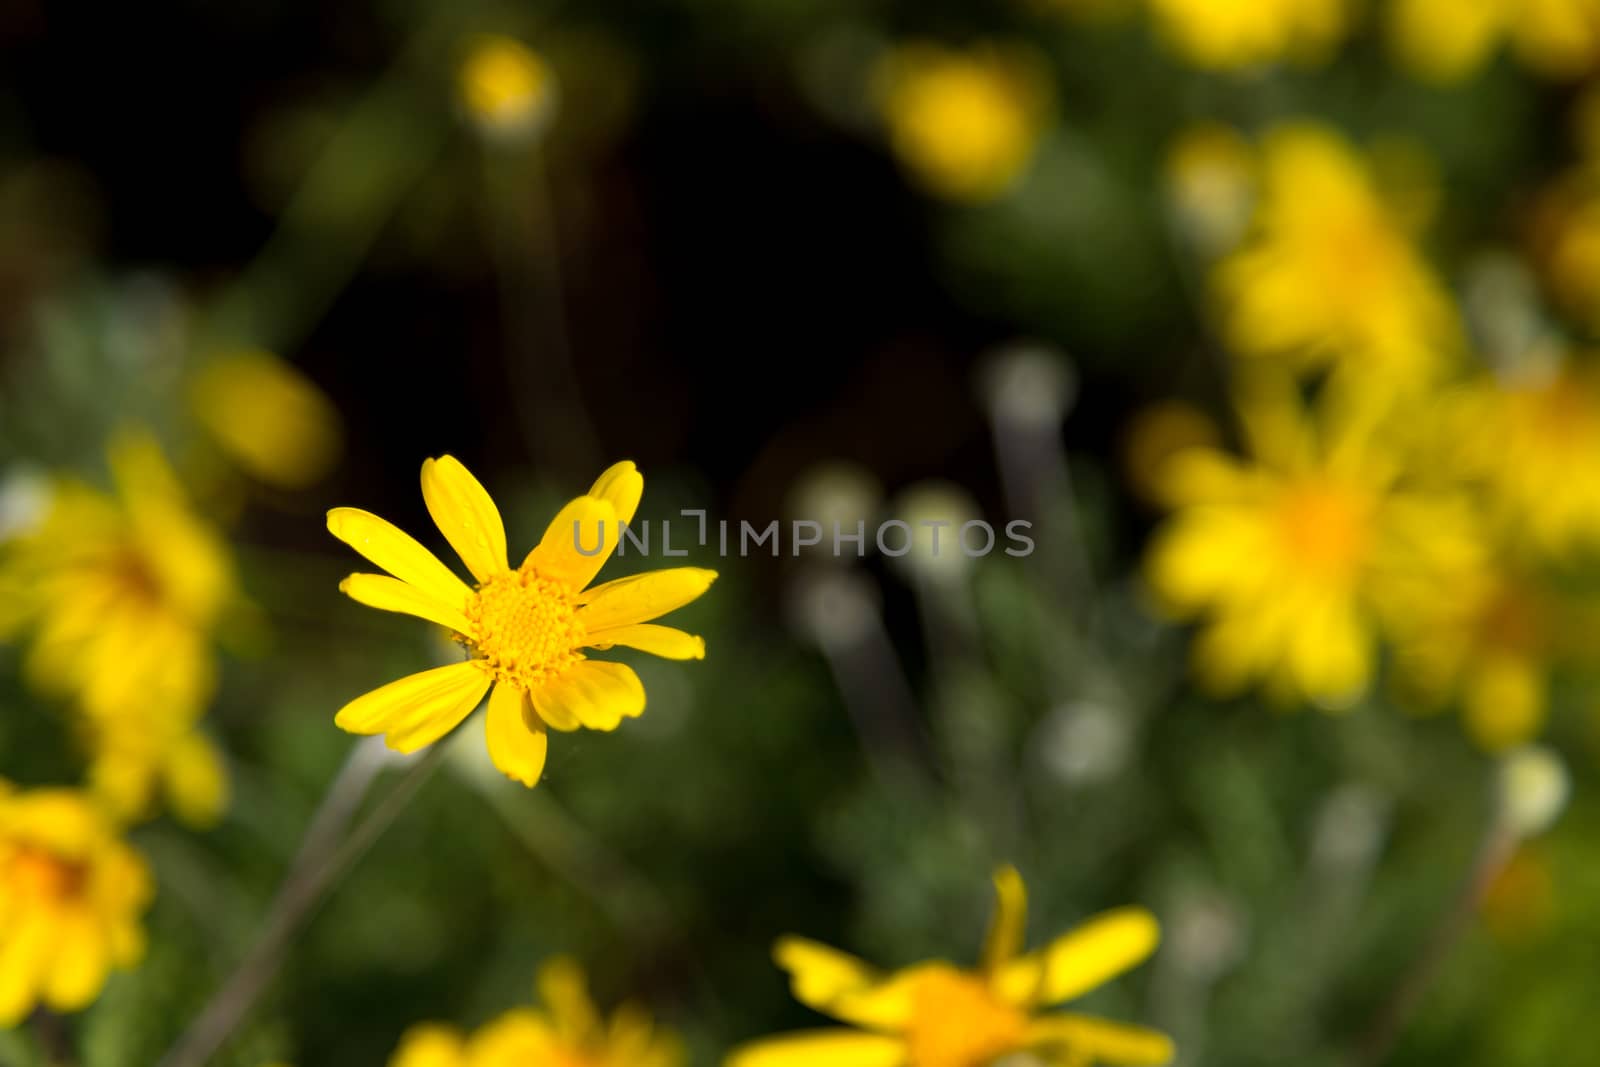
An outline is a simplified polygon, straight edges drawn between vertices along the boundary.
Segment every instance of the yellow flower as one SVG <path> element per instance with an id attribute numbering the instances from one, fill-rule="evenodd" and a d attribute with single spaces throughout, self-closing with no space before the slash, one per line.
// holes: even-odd
<path id="1" fill-rule="evenodd" d="M 652 1067 L 679 1067 L 684 1060 L 678 1040 L 657 1030 L 647 1014 L 625 1005 L 607 1023 L 599 1014 L 588 993 L 583 974 L 574 962 L 560 957 L 541 969 L 536 988 L 545 1010 L 519 1008 L 506 1013 L 469 1036 L 442 1024 L 423 1024 L 408 1030 L 388 1067 Z"/>
<path id="2" fill-rule="evenodd" d="M 148 714 L 122 715 L 103 720 L 84 719 L 80 724 L 90 756 L 89 787 L 114 815 L 125 821 L 139 821 L 152 815 L 161 803 L 184 823 L 200 828 L 214 825 L 228 805 L 230 787 L 222 755 L 214 744 L 191 725 L 171 719 L 168 715 Z"/>
<path id="3" fill-rule="evenodd" d="M 552 71 L 543 59 L 520 42 L 502 35 L 486 35 L 474 43 L 460 69 L 460 95 L 467 112 L 485 134 L 494 138 L 514 141 L 533 137 L 543 130 L 553 115 L 556 102 L 556 84 Z"/>
<path id="4" fill-rule="evenodd" d="M 335 508 L 327 514 L 329 531 L 391 575 L 352 574 L 339 587 L 352 598 L 371 607 L 414 615 L 450 628 L 470 658 L 396 681 L 350 702 L 336 716 L 338 726 L 356 734 L 383 734 L 390 748 L 409 753 L 436 742 L 466 718 L 492 686 L 487 715 L 487 747 L 497 768 L 530 787 L 539 781 L 547 751 L 546 727 L 568 732 L 582 727 L 608 731 L 645 710 L 645 692 L 637 675 L 626 665 L 587 659 L 582 650 L 626 646 L 671 659 L 703 659 L 703 639 L 650 621 L 698 598 L 717 577 L 714 571 L 689 567 L 648 572 L 589 587 L 617 541 L 616 530 L 632 520 L 644 483 L 632 462 L 618 463 L 603 473 L 588 493 L 565 506 L 518 568 L 509 566 L 503 521 L 487 492 L 459 461 L 448 455 L 422 464 L 422 493 L 434 522 L 477 580 L 470 588 L 421 544 L 386 521 L 356 508 Z"/>
<path id="5" fill-rule="evenodd" d="M 1032 160 L 1048 111 L 1048 83 L 1038 60 L 1029 53 L 989 46 L 962 51 L 927 42 L 895 47 L 880 64 L 877 93 L 894 152 L 904 167 L 931 193 L 950 200 L 977 201 L 997 198 L 1012 186 Z"/>
<path id="6" fill-rule="evenodd" d="M 1159 27 L 1172 47 L 1196 67 L 1217 70 L 1232 70 L 1285 60 L 1303 63 L 1317 63 L 1328 59 L 1347 33 L 1351 16 L 1347 0 L 1148 0 Z"/>
<path id="7" fill-rule="evenodd" d="M 1262 144 L 1261 194 L 1250 239 L 1216 269 L 1215 284 L 1223 305 L 1223 326 L 1231 348 L 1242 357 L 1279 359 L 1306 371 L 1333 364 L 1368 391 L 1425 380 L 1460 341 L 1452 301 L 1414 248 L 1397 212 L 1381 198 L 1366 164 L 1336 133 L 1313 125 L 1294 125 L 1275 130 Z"/>
<path id="8" fill-rule="evenodd" d="M 1278 700 L 1308 699 L 1329 708 L 1345 706 L 1366 689 L 1373 666 L 1376 619 L 1373 598 L 1405 536 L 1449 536 L 1453 514 L 1445 501 L 1396 487 L 1397 465 L 1367 418 L 1327 402 L 1308 420 L 1294 397 L 1265 389 L 1242 398 L 1239 407 L 1254 460 L 1246 462 L 1211 448 L 1191 448 L 1172 456 L 1161 484 L 1178 510 L 1157 533 L 1146 566 L 1147 579 L 1161 606 L 1178 619 L 1204 619 L 1192 653 L 1202 682 L 1217 693 L 1232 693 L 1261 680 Z"/>
<path id="9" fill-rule="evenodd" d="M 216 531 L 190 508 L 178 482 L 152 438 L 132 433 L 114 443 L 108 456 L 117 491 L 116 498 L 76 482 L 63 481 L 54 488 L 50 509 L 36 528 L 5 547 L 3 570 L 15 598 L 5 621 L 34 631 L 26 665 L 31 680 L 49 692 L 79 696 L 86 713 L 102 718 L 145 707 L 165 707 L 174 718 L 192 717 L 211 698 L 216 670 L 211 636 L 236 593 L 231 558 Z"/>
<path id="10" fill-rule="evenodd" d="M 1600 168 L 1591 163 L 1566 172 L 1538 197 L 1534 214 L 1533 251 L 1556 303 L 1590 332 L 1600 331 Z"/>
<path id="11" fill-rule="evenodd" d="M 1389 5 L 1389 39 L 1396 54 L 1417 76 L 1439 82 L 1455 81 L 1479 69 L 1499 42 L 1507 39 L 1519 61 L 1539 73 L 1556 78 L 1579 78 L 1600 64 L 1600 4 L 1593 0 L 1476 0 L 1470 4 L 1452 0 L 1397 0 Z"/>
<path id="12" fill-rule="evenodd" d="M 140 856 L 118 839 L 100 811 L 82 794 L 66 789 L 17 790 L 0 779 L 0 1027 L 10 1027 L 27 1017 L 38 1003 L 60 1013 L 82 1010 L 99 995 L 111 968 L 131 968 L 142 956 L 145 943 L 140 918 L 152 895 L 151 875 Z"/>
<path id="13" fill-rule="evenodd" d="M 291 489 L 307 486 L 327 474 L 342 449 L 339 414 L 319 389 L 290 364 L 265 351 L 243 351 L 216 358 L 200 369 L 190 387 L 189 401 L 197 417 L 225 452 L 251 475 L 271 485 Z"/>
<path id="14" fill-rule="evenodd" d="M 1248 224 L 1256 192 L 1256 161 L 1253 148 L 1235 129 L 1218 124 L 1200 124 L 1186 131 L 1174 146 L 1168 158 L 1166 180 L 1172 212 L 1185 235 L 1208 257 L 1234 247 Z"/>
<path id="15" fill-rule="evenodd" d="M 1155 918 L 1141 908 L 1122 908 L 1096 917 L 1037 952 L 1020 955 L 1026 932 L 1026 891 L 1018 871 L 1006 866 L 994 874 L 997 904 L 978 970 L 961 969 L 943 961 L 923 962 L 887 975 L 844 953 L 805 939 L 785 938 L 775 948 L 776 962 L 791 975 L 791 989 L 797 1001 L 854 1027 L 810 1031 L 761 1040 L 733 1052 L 725 1067 L 982 1067 L 1012 1053 L 1033 1052 L 1048 1062 L 1090 1067 L 1094 1064 L 1157 1065 L 1168 1063 L 1174 1052 L 1170 1039 L 1157 1031 L 1078 1014 L 1040 1011 L 1076 999 L 1142 962 L 1154 951 L 1160 936 Z"/>

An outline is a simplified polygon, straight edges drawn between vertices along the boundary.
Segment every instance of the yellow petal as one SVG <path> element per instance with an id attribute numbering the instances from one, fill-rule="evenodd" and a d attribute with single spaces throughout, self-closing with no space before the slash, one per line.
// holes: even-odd
<path id="1" fill-rule="evenodd" d="M 107 942 L 98 924 L 90 915 L 82 914 L 63 919 L 59 928 L 57 944 L 53 959 L 48 966 L 43 991 L 45 1000 L 52 1009 L 63 1012 L 77 1012 L 88 1006 L 99 994 L 105 983 L 110 966 Z"/>
<path id="2" fill-rule="evenodd" d="M 898 1038 L 843 1029 L 802 1032 L 754 1043 L 735 1050 L 727 1059 L 723 1067 L 895 1067 L 904 1067 L 908 1062 L 905 1042 Z"/>
<path id="3" fill-rule="evenodd" d="M 472 628 L 461 607 L 444 602 L 419 587 L 389 576 L 354 572 L 340 583 L 340 590 L 357 602 L 382 610 L 407 614 L 434 622 L 462 634 L 469 634 Z"/>
<path id="4" fill-rule="evenodd" d="M 526 698 L 522 690 L 507 682 L 499 682 L 491 693 L 487 715 L 487 745 L 492 761 L 501 772 L 530 788 L 537 785 L 545 764 L 548 742 L 544 724 L 532 716 L 523 714 Z"/>
<path id="5" fill-rule="evenodd" d="M 202 733 L 190 732 L 175 742 L 166 757 L 162 770 L 168 803 L 179 820 L 192 827 L 205 828 L 215 824 L 227 806 L 229 791 L 228 775 L 221 752 Z"/>
<path id="6" fill-rule="evenodd" d="M 576 1044 L 585 1044 L 600 1031 L 599 1014 L 589 994 L 583 972 L 574 960 L 565 956 L 552 959 L 540 969 L 536 982 L 539 998 L 560 1036 Z"/>
<path id="7" fill-rule="evenodd" d="M 473 475 L 453 456 L 446 455 L 436 459 L 425 460 L 421 473 L 421 485 L 426 505 L 436 525 L 475 577 L 481 581 L 509 570 L 506 536 L 502 519 L 491 497 Z"/>
<path id="8" fill-rule="evenodd" d="M 623 717 L 635 717 L 643 712 L 646 701 L 643 685 L 633 671 L 623 664 L 584 660 L 531 694 L 533 704 L 540 716 L 553 725 L 575 719 L 586 728 L 604 731 L 615 730 Z"/>
<path id="9" fill-rule="evenodd" d="M 1061 1014 L 1036 1018 L 1029 1025 L 1027 1039 L 1029 1046 L 1059 1049 L 1066 1053 L 1066 1062 L 1104 1064 L 1114 1067 L 1160 1067 L 1173 1059 L 1176 1050 L 1170 1038 L 1155 1030 L 1081 1015 Z"/>
<path id="10" fill-rule="evenodd" d="M 884 1005 L 871 1000 L 872 993 L 892 983 L 899 991 L 907 987 L 904 983 L 894 983 L 893 979 L 858 958 L 826 945 L 800 937 L 786 937 L 779 940 L 774 949 L 774 959 L 778 966 L 790 974 L 792 995 L 800 1002 L 818 1011 L 852 1023 L 890 1028 L 904 1023 L 905 1013 L 895 996 L 896 1004 Z"/>
<path id="11" fill-rule="evenodd" d="M 1143 908 L 1127 907 L 1108 912 L 1091 919 L 1043 949 L 1005 965 L 995 977 L 995 987 L 1002 997 L 1016 1004 L 1055 1004 L 1080 996 L 1139 964 L 1153 952 L 1159 941 L 1159 927 L 1154 917 Z"/>
<path id="12" fill-rule="evenodd" d="M 992 972 L 1015 957 L 1021 950 L 1026 933 L 1027 905 L 1026 889 L 1020 874 L 1015 867 L 1008 865 L 997 870 L 993 878 L 996 894 L 996 908 L 983 949 L 983 965 L 986 972 Z"/>
<path id="13" fill-rule="evenodd" d="M 694 600 L 704 593 L 716 579 L 718 573 L 702 568 L 685 567 L 653 571 L 614 580 L 589 590 L 583 596 L 578 618 L 590 633 L 653 620 Z"/>
<path id="14" fill-rule="evenodd" d="M 419 588 L 444 604 L 464 605 L 469 591 L 466 585 L 428 550 L 414 539 L 387 521 L 360 509 L 342 507 L 329 510 L 327 517 L 328 529 L 332 534 L 388 573 Z"/>
<path id="15" fill-rule="evenodd" d="M 360 734 L 385 733 L 386 744 L 398 751 L 410 752 L 436 741 L 466 718 L 476 706 L 491 683 L 491 675 L 476 661 L 469 660 L 410 675 L 350 701 L 336 716 L 336 725 L 349 732 Z"/>
<path id="16" fill-rule="evenodd" d="M 43 909 L 28 909 L 17 921 L 7 923 L 0 935 L 0 1027 L 11 1027 L 23 1020 L 33 1009 L 44 974 L 55 946 L 57 922 L 53 913 Z"/>
<path id="17" fill-rule="evenodd" d="M 388 1067 L 466 1067 L 467 1060 L 463 1037 L 454 1027 L 441 1024 L 427 1023 L 411 1027 L 404 1035 L 397 1050 L 388 1063 Z"/>
<path id="18" fill-rule="evenodd" d="M 705 644 L 702 638 L 671 627 L 651 624 L 632 624 L 589 633 L 586 647 L 605 649 L 617 645 L 637 649 L 663 658 L 679 660 L 703 659 L 705 655 Z"/>
<path id="19" fill-rule="evenodd" d="M 632 461 L 622 461 L 608 468 L 596 481 L 589 491 L 588 496 L 609 501 L 613 506 L 617 521 L 624 525 L 631 523 L 643 493 L 643 478 Z"/>
<path id="20" fill-rule="evenodd" d="M 551 522 L 539 544 L 528 554 L 521 567 L 536 570 L 539 575 L 565 583 L 573 590 L 582 590 L 592 581 L 616 546 L 618 531 L 615 508 L 610 501 L 584 495 L 569 502 Z"/>

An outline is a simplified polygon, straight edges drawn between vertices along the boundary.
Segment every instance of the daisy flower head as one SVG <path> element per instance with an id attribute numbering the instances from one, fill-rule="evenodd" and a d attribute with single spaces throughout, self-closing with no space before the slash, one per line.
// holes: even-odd
<path id="1" fill-rule="evenodd" d="M 536 987 L 543 1008 L 515 1008 L 468 1035 L 448 1025 L 425 1023 L 408 1030 L 388 1067 L 525 1067 L 536 1064 L 554 1067 L 681 1067 L 683 1056 L 678 1039 L 657 1029 L 647 1014 L 626 1004 L 605 1020 L 590 997 L 583 973 L 575 962 L 559 957 L 541 968 Z"/>
<path id="2" fill-rule="evenodd" d="M 488 692 L 487 745 L 492 761 L 504 774 L 531 787 L 539 781 L 547 754 L 547 731 L 610 730 L 645 710 L 645 691 L 636 673 L 624 664 L 587 658 L 586 651 L 625 646 L 670 659 L 703 659 L 704 639 L 651 621 L 698 598 L 716 578 L 715 571 L 691 567 L 662 569 L 590 586 L 639 504 L 644 481 L 632 462 L 623 461 L 605 471 L 587 493 L 564 506 L 519 566 L 510 566 L 503 520 L 486 490 L 460 462 L 448 455 L 423 463 L 420 484 L 431 517 L 474 577 L 470 586 L 416 540 L 381 518 L 356 508 L 334 508 L 327 517 L 329 531 L 389 574 L 352 573 L 339 588 L 354 600 L 374 608 L 413 615 L 449 628 L 468 655 L 463 661 L 402 678 L 349 702 L 336 716 L 337 726 L 356 734 L 383 734 L 390 748 L 410 753 L 440 740 L 469 715 Z"/>
<path id="3" fill-rule="evenodd" d="M 1038 951 L 1022 954 L 1026 923 L 1026 890 L 1018 871 L 1008 866 L 995 873 L 996 908 L 978 969 L 963 969 L 943 961 L 922 962 L 888 975 L 836 949 L 799 938 L 784 938 L 775 948 L 776 963 L 790 974 L 793 995 L 805 1005 L 850 1025 L 759 1040 L 732 1053 L 724 1067 L 932 1067 L 985 1067 L 1003 1057 L 1023 1053 L 1057 1067 L 1091 1067 L 1096 1064 L 1159 1067 L 1175 1055 L 1171 1040 L 1157 1031 L 1080 1014 L 1043 1011 L 1083 995 L 1144 961 L 1154 950 L 1160 937 L 1156 919 L 1142 908 L 1120 908 L 1092 919 Z"/>
<path id="4" fill-rule="evenodd" d="M 98 996 L 111 969 L 134 966 L 145 951 L 141 918 L 154 890 L 144 859 L 120 840 L 98 806 L 82 793 L 66 789 L 18 790 L 0 779 L 0 1028 L 16 1025 L 41 1004 L 57 1012 L 81 1011 Z"/>

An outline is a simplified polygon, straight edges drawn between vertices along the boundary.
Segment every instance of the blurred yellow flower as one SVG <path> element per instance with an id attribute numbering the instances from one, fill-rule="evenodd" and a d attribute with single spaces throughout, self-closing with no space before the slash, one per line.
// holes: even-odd
<path id="1" fill-rule="evenodd" d="M 659 1031 L 641 1010 L 625 1005 L 604 1021 L 591 999 L 581 970 L 573 961 L 560 957 L 541 968 L 536 988 L 544 1009 L 515 1008 L 468 1035 L 443 1024 L 423 1024 L 408 1030 L 388 1067 L 653 1067 L 680 1067 L 684 1058 L 677 1038 Z"/>
<path id="2" fill-rule="evenodd" d="M 1533 255 L 1547 281 L 1553 300 L 1590 333 L 1600 332 L 1600 168 L 1590 164 L 1569 170 L 1541 193 L 1535 206 L 1532 237 Z"/>
<path id="3" fill-rule="evenodd" d="M 1478 70 L 1501 40 L 1508 41 L 1519 62 L 1539 73 L 1557 78 L 1580 78 L 1600 64 L 1600 3 L 1595 0 L 1475 0 L 1469 4 L 1451 0 L 1396 0 L 1388 5 L 1390 43 L 1397 56 L 1417 76 L 1440 83 L 1460 79 Z"/>
<path id="4" fill-rule="evenodd" d="M 199 370 L 190 385 L 189 403 L 201 423 L 231 458 L 253 476 L 273 486 L 291 489 L 307 486 L 325 475 L 337 460 L 342 447 L 339 413 L 321 391 L 290 364 L 265 351 L 246 351 L 215 358 Z"/>
<path id="5" fill-rule="evenodd" d="M 162 714 L 143 713 L 100 720 L 84 719 L 80 724 L 90 756 L 89 787 L 114 815 L 125 821 L 139 821 L 152 815 L 159 806 L 171 811 L 181 821 L 197 828 L 214 825 L 228 806 L 230 787 L 223 756 L 212 742 L 190 724 Z"/>
<path id="6" fill-rule="evenodd" d="M 1196 447 L 1172 455 L 1162 482 L 1177 511 L 1157 533 L 1147 560 L 1146 578 L 1161 607 L 1175 618 L 1204 620 L 1193 650 L 1195 669 L 1208 689 L 1228 695 L 1259 681 L 1279 700 L 1306 699 L 1332 709 L 1347 705 L 1366 689 L 1373 667 L 1376 618 L 1372 597 L 1398 532 L 1442 523 L 1447 510 L 1395 487 L 1399 467 L 1366 418 L 1325 401 L 1310 419 L 1287 388 L 1263 388 L 1241 395 L 1239 409 L 1252 459 L 1244 461 L 1212 448 Z"/>
<path id="7" fill-rule="evenodd" d="M 910 174 L 934 195 L 957 201 L 982 201 L 1000 196 L 1015 183 L 1032 159 L 1049 111 L 1048 78 L 1036 56 L 1018 49 L 984 45 L 963 51 L 932 43 L 911 43 L 894 48 L 879 64 L 876 92 L 894 153 Z"/>
<path id="8" fill-rule="evenodd" d="M 19 791 L 0 779 L 0 1027 L 16 1026 L 39 1004 L 61 1013 L 82 1010 L 100 994 L 111 968 L 127 968 L 137 963 L 145 950 L 140 918 L 154 892 L 146 863 L 118 838 L 102 814 L 83 794 L 62 788 Z"/>
<path id="9" fill-rule="evenodd" d="M 1223 326 L 1231 349 L 1244 358 L 1274 358 L 1306 371 L 1329 365 L 1346 370 L 1349 380 L 1367 392 L 1414 384 L 1427 378 L 1460 344 L 1458 320 L 1448 295 L 1413 246 L 1399 213 L 1382 199 L 1366 162 L 1335 132 L 1312 124 L 1281 127 L 1264 138 L 1261 155 L 1261 195 L 1250 235 L 1240 249 L 1218 266 L 1214 282 L 1223 306 Z"/>
<path id="10" fill-rule="evenodd" d="M 518 41 L 502 35 L 485 35 L 472 45 L 460 69 L 459 92 L 466 110 L 482 132 L 496 139 L 523 140 L 541 133 L 553 116 L 556 103 L 556 83 L 550 67 L 540 56 Z"/>
<path id="11" fill-rule="evenodd" d="M 626 646 L 671 659 L 703 659 L 703 639 L 650 621 L 698 598 L 717 577 L 714 571 L 688 567 L 647 572 L 588 588 L 619 539 L 617 529 L 631 521 L 643 491 L 643 479 L 631 462 L 618 463 L 604 472 L 589 491 L 563 508 L 518 568 L 509 567 L 503 521 L 487 492 L 456 458 L 445 456 L 422 464 L 422 492 L 433 520 L 478 582 L 470 588 L 421 544 L 386 521 L 356 508 L 335 508 L 327 514 L 329 531 L 391 575 L 352 574 L 339 587 L 352 598 L 371 607 L 414 615 L 450 628 L 469 653 L 467 660 L 406 677 L 349 702 L 336 716 L 338 726 L 359 735 L 383 733 L 390 748 L 411 753 L 440 739 L 467 717 L 493 685 L 487 713 L 487 745 L 494 764 L 506 775 L 533 787 L 541 777 L 547 750 L 546 726 L 566 732 L 582 727 L 608 731 L 645 710 L 645 691 L 635 672 L 624 664 L 587 659 L 581 650 Z"/>
<path id="12" fill-rule="evenodd" d="M 1318 63 L 1329 59 L 1348 32 L 1351 15 L 1348 0 L 1147 0 L 1159 28 L 1173 49 L 1197 67 L 1215 70 L 1239 69 L 1285 60 L 1300 63 Z"/>
<path id="13" fill-rule="evenodd" d="M 1206 256 L 1214 256 L 1235 246 L 1250 220 L 1256 192 L 1256 160 L 1253 147 L 1235 130 L 1221 124 L 1201 124 L 1184 131 L 1167 158 L 1166 181 L 1172 213 L 1184 233 Z"/>
<path id="14" fill-rule="evenodd" d="M 1156 919 L 1141 908 L 1123 908 L 1098 916 L 1035 953 L 1021 955 L 1026 925 L 1026 891 L 1019 874 L 1008 866 L 995 873 L 997 905 L 978 970 L 964 970 L 942 961 L 920 963 L 887 975 L 853 957 L 811 941 L 787 937 L 775 947 L 776 960 L 790 975 L 794 997 L 808 1006 L 859 1029 L 835 1028 L 804 1032 L 758 1041 L 733 1052 L 725 1067 L 984 1067 L 1010 1054 L 1031 1052 L 1048 1062 L 1090 1067 L 1095 1064 L 1161 1065 L 1175 1055 L 1171 1040 L 1157 1031 L 1083 1015 L 1039 1010 L 1078 998 L 1144 961 L 1160 940 Z"/>

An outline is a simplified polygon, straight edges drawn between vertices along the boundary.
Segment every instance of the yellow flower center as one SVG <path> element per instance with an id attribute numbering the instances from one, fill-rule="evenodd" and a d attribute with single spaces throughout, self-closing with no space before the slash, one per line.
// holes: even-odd
<path id="1" fill-rule="evenodd" d="M 527 570 L 509 571 L 483 582 L 467 605 L 466 614 L 474 626 L 467 642 L 493 671 L 496 678 L 531 690 L 583 658 L 578 651 L 586 635 L 575 611 L 575 595 L 568 585 Z"/>
<path id="2" fill-rule="evenodd" d="M 911 1067 L 982 1067 L 997 1057 L 1019 1049 L 1024 1046 L 1027 1018 L 1020 1010 L 998 999 L 979 978 L 952 970 L 931 971 L 922 979 L 914 995 L 913 1013 L 906 1035 Z"/>
<path id="3" fill-rule="evenodd" d="M 35 902 L 57 902 L 79 895 L 88 874 L 83 864 L 59 856 L 46 850 L 25 844 L 13 853 L 7 866 L 5 881 L 8 887 L 24 901 Z"/>
<path id="4" fill-rule="evenodd" d="M 1291 560 L 1323 577 L 1349 578 L 1363 560 L 1369 543 L 1368 506 L 1361 496 L 1344 487 L 1329 484 L 1309 483 L 1290 488 L 1279 503 L 1277 511 L 1278 528 L 1282 542 Z"/>

